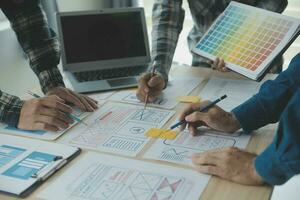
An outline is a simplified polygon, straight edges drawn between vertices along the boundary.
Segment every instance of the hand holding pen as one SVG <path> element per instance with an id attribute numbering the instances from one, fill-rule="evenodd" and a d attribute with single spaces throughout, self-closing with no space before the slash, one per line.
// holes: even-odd
<path id="1" fill-rule="evenodd" d="M 136 94 L 138 99 L 142 102 L 146 102 L 145 101 L 148 94 L 148 102 L 154 102 L 156 98 L 160 95 L 162 91 L 165 87 L 165 83 L 166 85 L 164 78 L 158 73 L 157 72 L 159 65 L 158 66 L 155 62 L 153 65 L 152 72 L 143 73 L 139 79 L 138 85 L 138 89 Z M 152 75 L 154 69 L 156 71 L 154 76 Z"/>
<path id="2" fill-rule="evenodd" d="M 148 105 L 149 95 L 149 91 L 148 91 L 145 98 L 144 107 L 142 112 L 141 115 L 140 119 L 142 120 L 144 112 L 146 109 L 147 103 Z M 156 74 L 155 75 L 156 70 L 155 72 L 155 67 L 154 65 L 152 71 L 151 76 L 151 80 Z"/>
<path id="3" fill-rule="evenodd" d="M 206 126 L 210 128 L 218 131 L 227 132 L 234 132 L 240 129 L 240 125 L 233 113 L 227 112 L 215 105 L 227 96 L 225 95 L 212 102 L 204 101 L 200 103 L 190 104 L 181 112 L 179 119 L 180 121 L 171 127 L 173 129 L 180 126 L 181 131 L 187 127 L 188 127 L 189 131 L 193 136 L 199 133 L 198 128 L 201 126 Z"/>

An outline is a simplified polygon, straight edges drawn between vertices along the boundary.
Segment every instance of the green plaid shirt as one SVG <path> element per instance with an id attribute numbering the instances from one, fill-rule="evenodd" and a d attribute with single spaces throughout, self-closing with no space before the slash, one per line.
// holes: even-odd
<path id="1" fill-rule="evenodd" d="M 153 8 L 152 21 L 153 21 L 152 40 L 152 62 L 156 64 L 156 70 L 163 75 L 166 80 L 168 79 L 168 75 L 172 62 L 175 50 L 180 33 L 182 29 L 185 15 L 182 5 L 183 0 L 155 0 Z M 193 48 L 212 24 L 215 19 L 221 14 L 232 0 L 187 0 L 189 4 L 190 9 L 194 23 L 193 27 L 189 34 L 187 39 L 190 51 Z M 247 4 L 268 10 L 281 13 L 287 5 L 287 0 L 239 0 L 239 2 Z M 192 66 L 198 66 L 201 64 L 206 63 L 206 59 L 197 55 L 192 52 L 193 58 Z"/>
<path id="2" fill-rule="evenodd" d="M 44 13 L 40 4 L 40 0 L 32 0 L 14 1 L 12 0 L 8 3 L 0 4 L 0 6 L 3 12 L 9 20 L 20 44 L 27 56 L 32 69 L 38 77 L 42 90 L 45 93 L 51 88 L 64 85 L 63 79 L 57 67 L 60 57 L 60 46 L 55 34 L 49 27 Z M 11 126 L 17 126 L 21 109 L 24 102 L 17 97 L 7 94 L 0 90 L 0 121 Z"/>

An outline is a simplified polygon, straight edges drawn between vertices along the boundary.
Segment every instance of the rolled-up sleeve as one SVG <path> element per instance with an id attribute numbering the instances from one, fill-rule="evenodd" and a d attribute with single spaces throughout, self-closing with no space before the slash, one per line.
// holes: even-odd
<path id="1" fill-rule="evenodd" d="M 300 84 L 300 54 L 298 54 L 291 62 L 287 70 L 283 72 L 274 80 L 265 82 L 262 86 L 258 94 L 255 95 L 244 103 L 237 107 L 232 110 L 242 127 L 245 132 L 250 132 L 266 125 L 270 123 L 274 123 L 278 122 L 281 115 L 284 109 L 298 88 Z"/>
<path id="2" fill-rule="evenodd" d="M 182 7 L 182 0 L 155 0 L 154 2 L 152 16 L 153 29 L 152 32 L 152 61 L 157 64 L 156 69 L 159 73 L 163 75 L 164 78 L 167 82 L 168 78 L 168 74 L 171 67 L 172 62 L 174 54 L 177 44 L 179 36 L 183 26 L 183 22 L 185 13 Z"/>
<path id="3" fill-rule="evenodd" d="M 43 11 L 39 0 L 27 0 L 22 3 L 20 3 L 16 6 L 7 7 L 3 7 L 2 10 L 9 20 L 20 44 L 21 45 L 29 60 L 31 68 L 35 73 L 40 81 L 41 87 L 44 93 L 45 93 L 51 88 L 59 86 L 64 86 L 63 79 L 57 67 L 60 59 L 60 46 L 56 35 L 53 30 L 49 28 L 45 15 Z"/>
<path id="4" fill-rule="evenodd" d="M 288 104 L 284 110 L 281 116 L 277 132 L 275 137 L 272 143 L 256 158 L 255 162 L 255 166 L 256 170 L 265 181 L 270 184 L 275 185 L 283 184 L 284 183 L 293 176 L 300 173 L 300 107 L 299 109 L 300 101 L 300 86 L 297 92 L 293 96 Z M 297 75 L 300 77 L 300 74 Z"/>

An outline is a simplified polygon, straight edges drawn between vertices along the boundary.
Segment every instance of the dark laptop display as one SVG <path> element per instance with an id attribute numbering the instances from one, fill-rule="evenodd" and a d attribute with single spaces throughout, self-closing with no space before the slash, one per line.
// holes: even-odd
<path id="1" fill-rule="evenodd" d="M 90 61 L 107 60 L 122 58 L 146 56 L 146 50 L 144 38 L 143 28 L 139 11 L 129 13 L 114 13 L 98 15 L 72 16 L 65 16 L 61 18 L 61 23 L 63 28 L 62 31 L 64 38 L 64 44 L 66 55 L 66 59 L 67 63 L 77 63 Z"/>
<path id="2" fill-rule="evenodd" d="M 112 9 L 105 9 L 89 11 L 62 12 L 57 14 L 58 31 L 62 47 L 62 68 L 73 89 L 78 92 L 91 92 L 132 87 L 136 87 L 139 75 L 147 70 L 151 60 L 149 46 L 146 22 L 143 8 L 114 8 Z"/>

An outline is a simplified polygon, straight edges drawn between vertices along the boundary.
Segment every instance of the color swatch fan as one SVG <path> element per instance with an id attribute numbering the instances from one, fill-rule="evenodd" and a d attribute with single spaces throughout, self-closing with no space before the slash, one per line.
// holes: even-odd
<path id="1" fill-rule="evenodd" d="M 255 80 L 260 78 L 268 68 L 277 55 L 281 55 L 296 38 L 299 34 L 300 19 L 289 17 L 276 13 L 235 2 L 231 2 L 224 12 L 218 17 L 214 23 L 202 38 L 193 50 L 195 53 L 213 60 L 217 57 L 224 58 L 227 67 L 243 75 Z"/>

